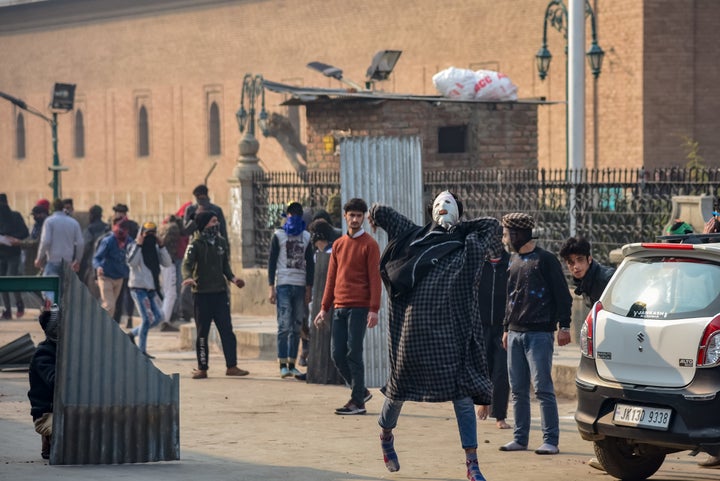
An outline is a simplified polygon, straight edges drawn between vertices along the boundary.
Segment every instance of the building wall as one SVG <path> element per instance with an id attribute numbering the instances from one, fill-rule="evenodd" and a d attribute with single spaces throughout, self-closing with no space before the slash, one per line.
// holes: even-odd
<path id="1" fill-rule="evenodd" d="M 429 0 L 364 1 L 316 0 L 196 0 L 115 1 L 111 0 L 65 0 L 4 7 L 0 13 L 0 48 L 3 53 L 0 89 L 45 112 L 54 81 L 77 83 L 78 104 L 84 107 L 87 145 L 84 159 L 73 158 L 71 114 L 59 116 L 59 146 L 61 161 L 71 169 L 63 174 L 63 195 L 75 197 L 78 210 L 98 202 L 107 209 L 117 199 L 129 204 L 135 214 L 174 211 L 217 162 L 209 183 L 212 197 L 222 206 L 228 207 L 228 181 L 236 161 L 241 136 L 234 115 L 239 106 L 242 77 L 247 72 L 260 73 L 271 80 L 306 86 L 335 87 L 342 85 L 305 67 L 309 61 L 323 61 L 343 68 L 346 77 L 361 82 L 374 52 L 389 47 L 404 51 L 389 81 L 377 84 L 380 89 L 399 93 L 434 94 L 431 75 L 449 66 L 501 70 L 519 87 L 519 97 L 565 101 L 564 38 L 559 32 L 548 28 L 548 47 L 555 56 L 546 81 L 538 80 L 534 56 L 541 44 L 546 1 L 526 0 L 499 3 L 495 0 L 458 0 L 442 3 Z M 595 83 L 587 70 L 586 165 L 590 167 L 649 167 L 685 163 L 679 134 L 688 133 L 699 141 L 708 165 L 717 166 L 718 92 L 720 2 L 709 0 L 670 1 L 590 0 L 596 12 L 599 43 L 606 52 L 602 74 Z M 38 197 L 48 197 L 52 152 L 49 128 L 42 120 L 26 115 L 27 157 L 20 161 L 13 154 L 15 106 L 0 100 L 0 163 L 3 169 L 2 186 L 16 207 L 27 211 Z M 539 106 L 537 148 L 539 167 L 565 168 L 565 104 Z M 151 153 L 147 158 L 137 158 L 136 105 L 143 95 L 150 103 Z M 206 154 L 208 96 L 218 99 L 221 114 L 222 152 L 218 157 Z M 263 168 L 288 171 L 291 167 L 276 140 L 259 136 Z M 267 94 L 269 111 L 288 113 L 281 95 Z M 301 138 L 305 141 L 305 125 L 300 125 Z"/>
<path id="2" fill-rule="evenodd" d="M 311 103 L 306 106 L 308 129 L 308 168 L 318 170 L 339 168 L 339 157 L 336 152 L 326 152 L 324 137 L 332 136 L 339 141 L 346 136 L 420 136 L 423 148 L 423 168 L 427 170 L 479 168 L 503 168 L 518 169 L 537 168 L 537 104 L 479 103 L 458 103 L 415 101 L 386 101 L 378 104 L 365 102 L 325 102 Z M 465 153 L 439 153 L 438 132 L 439 127 L 454 127 L 467 126 Z"/>

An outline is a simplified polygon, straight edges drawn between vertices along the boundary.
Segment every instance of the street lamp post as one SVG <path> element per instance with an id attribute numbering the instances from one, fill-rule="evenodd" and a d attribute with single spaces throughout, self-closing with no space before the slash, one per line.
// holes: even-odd
<path id="1" fill-rule="evenodd" d="M 568 44 L 568 12 L 563 0 L 551 0 L 547 6 L 544 18 L 542 46 L 536 55 L 538 73 L 541 81 L 545 79 L 548 73 L 552 57 L 547 45 L 547 36 L 548 24 L 562 34 L 565 41 L 565 49 L 567 54 Z M 591 46 L 585 54 L 593 76 L 596 80 L 601 72 L 604 52 L 597 42 L 596 22 L 594 12 L 587 0 L 585 0 L 585 16 L 590 18 L 591 28 Z M 569 84 L 567 56 L 566 58 L 566 168 L 570 169 L 569 143 L 568 84 Z"/>
<path id="2" fill-rule="evenodd" d="M 0 92 L 0 97 L 7 100 L 19 108 L 46 121 L 51 127 L 53 155 L 53 160 L 52 165 L 48 168 L 53 174 L 52 189 L 53 187 L 53 199 L 57 199 L 61 197 L 61 185 L 60 172 L 68 170 L 68 167 L 60 165 L 58 150 L 57 117 L 57 111 L 53 111 L 51 118 L 46 116 L 34 108 L 28 105 L 22 100 L 8 94 Z M 71 84 L 56 84 L 54 96 L 56 96 L 60 88 L 66 88 L 62 92 L 66 98 L 69 96 L 69 104 L 65 103 L 61 106 L 57 108 L 64 111 L 72 110 L 72 106 L 75 86 Z M 56 108 L 55 100 L 54 99 L 52 107 Z"/>
<path id="3" fill-rule="evenodd" d="M 547 6 L 544 19 L 543 38 L 542 46 L 536 55 L 537 67 L 541 82 L 547 75 L 552 57 L 547 47 L 547 30 L 548 24 L 560 32 L 565 40 L 566 64 L 565 104 L 566 114 L 565 122 L 566 128 L 566 180 L 572 183 L 569 195 L 569 228 L 571 236 L 575 236 L 577 228 L 576 210 L 577 204 L 576 196 L 577 192 L 576 185 L 580 174 L 579 170 L 585 167 L 585 139 L 584 135 L 585 107 L 584 69 L 582 63 L 582 54 L 585 41 L 584 19 L 589 17 L 591 24 L 591 46 L 585 55 L 596 83 L 601 70 L 604 53 L 598 44 L 594 12 L 587 0 L 571 0 L 571 16 L 568 18 L 568 11 L 563 0 L 551 0 Z M 568 69 L 572 63 L 572 70 Z"/>
<path id="4" fill-rule="evenodd" d="M 265 109 L 265 93 L 262 75 L 255 75 L 248 73 L 243 78 L 240 107 L 236 114 L 239 130 L 245 133 L 239 144 L 240 153 L 234 176 L 239 179 L 243 172 L 259 169 L 257 154 L 259 147 L 259 143 L 255 136 L 255 121 L 256 103 L 259 97 L 261 101 L 261 109 L 258 118 L 258 126 L 265 137 L 268 133 L 267 126 L 268 115 Z"/>

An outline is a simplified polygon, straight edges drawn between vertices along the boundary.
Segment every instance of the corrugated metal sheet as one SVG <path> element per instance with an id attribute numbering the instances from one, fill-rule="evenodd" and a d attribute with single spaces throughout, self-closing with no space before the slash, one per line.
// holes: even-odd
<path id="1" fill-rule="evenodd" d="M 422 146 L 420 137 L 367 137 L 347 138 L 342 141 L 340 148 L 341 193 L 343 205 L 350 198 L 359 197 L 365 199 L 369 204 L 378 203 L 389 205 L 418 224 L 423 225 Z M 386 383 L 389 368 L 387 340 L 388 313 L 386 292 L 383 288 L 383 298 L 378 328 L 368 330 L 365 342 L 365 370 L 366 384 L 370 387 L 380 387 Z M 387 244 L 387 237 L 384 231 L 378 230 L 374 235 L 382 251 Z M 372 233 L 366 220 L 364 228 Z"/>
<path id="2" fill-rule="evenodd" d="M 73 272 L 66 268 L 64 273 L 61 305 L 62 319 L 57 364 L 52 444 L 50 464 L 115 464 L 178 460 L 180 455 L 179 442 L 179 374 L 166 375 L 156 368 L 100 306 Z"/>

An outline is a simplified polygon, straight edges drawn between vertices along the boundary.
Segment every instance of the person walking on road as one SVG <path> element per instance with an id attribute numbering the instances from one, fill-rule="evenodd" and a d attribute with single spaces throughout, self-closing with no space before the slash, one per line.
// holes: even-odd
<path id="1" fill-rule="evenodd" d="M 364 363 L 363 354 L 366 329 L 377 326 L 381 297 L 381 280 L 379 270 L 380 253 L 378 243 L 362 227 L 365 215 L 368 211 L 367 203 L 361 198 L 352 198 L 344 206 L 344 217 L 347 224 L 347 234 L 334 241 L 330 257 L 326 283 L 321 304 L 321 309 L 314 320 L 315 326 L 319 328 L 327 321 L 329 311 L 334 308 L 332 317 L 331 334 L 331 355 L 337 369 L 351 389 L 351 398 L 345 405 L 336 409 L 334 414 L 343 415 L 360 415 L 366 413 L 365 403 L 371 399 L 372 395 L 365 385 Z"/>
<path id="2" fill-rule="evenodd" d="M 16 276 L 20 275 L 21 254 L 21 241 L 27 237 L 29 233 L 27 226 L 22 216 L 19 212 L 12 210 L 9 205 L 7 197 L 5 193 L 0 193 L 0 276 Z M 7 320 L 12 319 L 12 308 L 10 300 L 10 294 L 4 291 L 2 294 L 5 309 L 2 313 L 2 319 Z M 24 314 L 24 304 L 22 300 L 21 292 L 13 292 L 16 304 L 16 317 L 21 318 Z"/>
<path id="3" fill-rule="evenodd" d="M 465 455 L 467 478 L 472 481 L 484 481 L 477 457 L 477 422 L 473 405 L 490 405 L 492 385 L 488 376 L 482 329 L 473 292 L 473 285 L 477 272 L 490 252 L 499 249 L 500 227 L 498 220 L 485 217 L 462 222 L 463 205 L 452 192 L 444 191 L 434 199 L 431 209 L 432 221 L 423 227 L 416 224 L 390 207 L 381 205 L 372 206 L 369 218 L 372 226 L 384 229 L 388 235 L 388 244 L 382 256 L 381 271 L 390 302 L 389 323 L 389 343 L 390 373 L 387 383 L 381 390 L 386 397 L 378 422 L 381 428 L 380 443 L 386 468 L 393 473 L 401 468 L 394 447 L 394 433 L 404 402 L 443 402 L 452 401 L 463 451 Z"/>
<path id="4" fill-rule="evenodd" d="M 63 262 L 69 264 L 72 270 L 77 273 L 79 269 L 84 246 L 84 241 L 79 223 L 64 211 L 63 200 L 55 199 L 53 203 L 54 214 L 47 218 L 43 225 L 38 252 L 35 262 L 36 268 L 43 268 L 43 276 L 61 276 L 61 266 Z M 54 302 L 54 292 L 49 291 L 44 293 L 45 297 Z"/>
<path id="5" fill-rule="evenodd" d="M 129 334 L 134 343 L 136 335 L 138 339 L 138 347 L 146 356 L 152 359 L 154 357 L 147 353 L 147 337 L 149 329 L 160 323 L 163 319 L 160 280 L 160 270 L 161 266 L 169 267 L 172 263 L 168 251 L 157 238 L 157 225 L 152 222 L 145 222 L 133 243 L 131 241 L 127 247 L 127 263 L 130 269 L 128 284 L 130 294 L 141 317 L 141 325 L 132 329 Z"/>
<path id="6" fill-rule="evenodd" d="M 312 287 L 314 279 L 314 251 L 310 241 L 311 234 L 305 229 L 302 206 L 297 202 L 291 202 L 286 209 L 286 221 L 281 229 L 276 230 L 272 238 L 268 266 L 269 302 L 277 306 L 277 350 L 281 378 L 303 375 L 295 366 L 298 353 L 302 325 L 307 316 L 307 308 L 312 296 Z"/>
<path id="7" fill-rule="evenodd" d="M 192 286 L 193 291 L 196 329 L 197 333 L 196 348 L 198 368 L 193 370 L 192 379 L 207 379 L 209 349 L 208 339 L 211 323 L 214 321 L 221 339 L 222 347 L 226 363 L 226 376 L 245 376 L 250 374 L 237 366 L 237 341 L 232 326 L 227 281 L 231 282 L 239 288 L 244 287 L 244 281 L 234 275 L 230 267 L 227 241 L 219 233 L 219 220 L 214 212 L 206 211 L 195 214 L 194 220 L 197 226 L 197 231 L 187 249 L 182 265 L 183 284 Z"/>
<path id="8" fill-rule="evenodd" d="M 510 213 L 502 217 L 503 241 L 512 251 L 508 272 L 507 302 L 504 323 L 503 345 L 508 351 L 508 368 L 515 425 L 513 440 L 500 447 L 500 451 L 520 451 L 528 448 L 531 421 L 530 390 L 531 385 L 540 404 L 541 425 L 543 436 L 543 444 L 535 450 L 535 454 L 550 455 L 559 454 L 559 417 L 552 376 L 552 361 L 555 329 L 559 325 L 557 340 L 559 346 L 569 344 L 572 300 L 561 265 L 555 255 L 537 246 L 532 236 L 532 230 L 535 226 L 534 219 L 526 213 Z"/>

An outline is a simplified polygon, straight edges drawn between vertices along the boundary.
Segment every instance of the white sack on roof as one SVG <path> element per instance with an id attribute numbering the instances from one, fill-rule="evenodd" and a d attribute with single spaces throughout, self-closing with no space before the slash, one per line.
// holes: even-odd
<path id="1" fill-rule="evenodd" d="M 444 96 L 450 98 L 464 100 L 505 101 L 517 101 L 517 86 L 505 75 L 499 72 L 488 70 L 481 70 L 475 71 L 450 67 L 435 74 L 432 79 L 437 90 Z"/>

